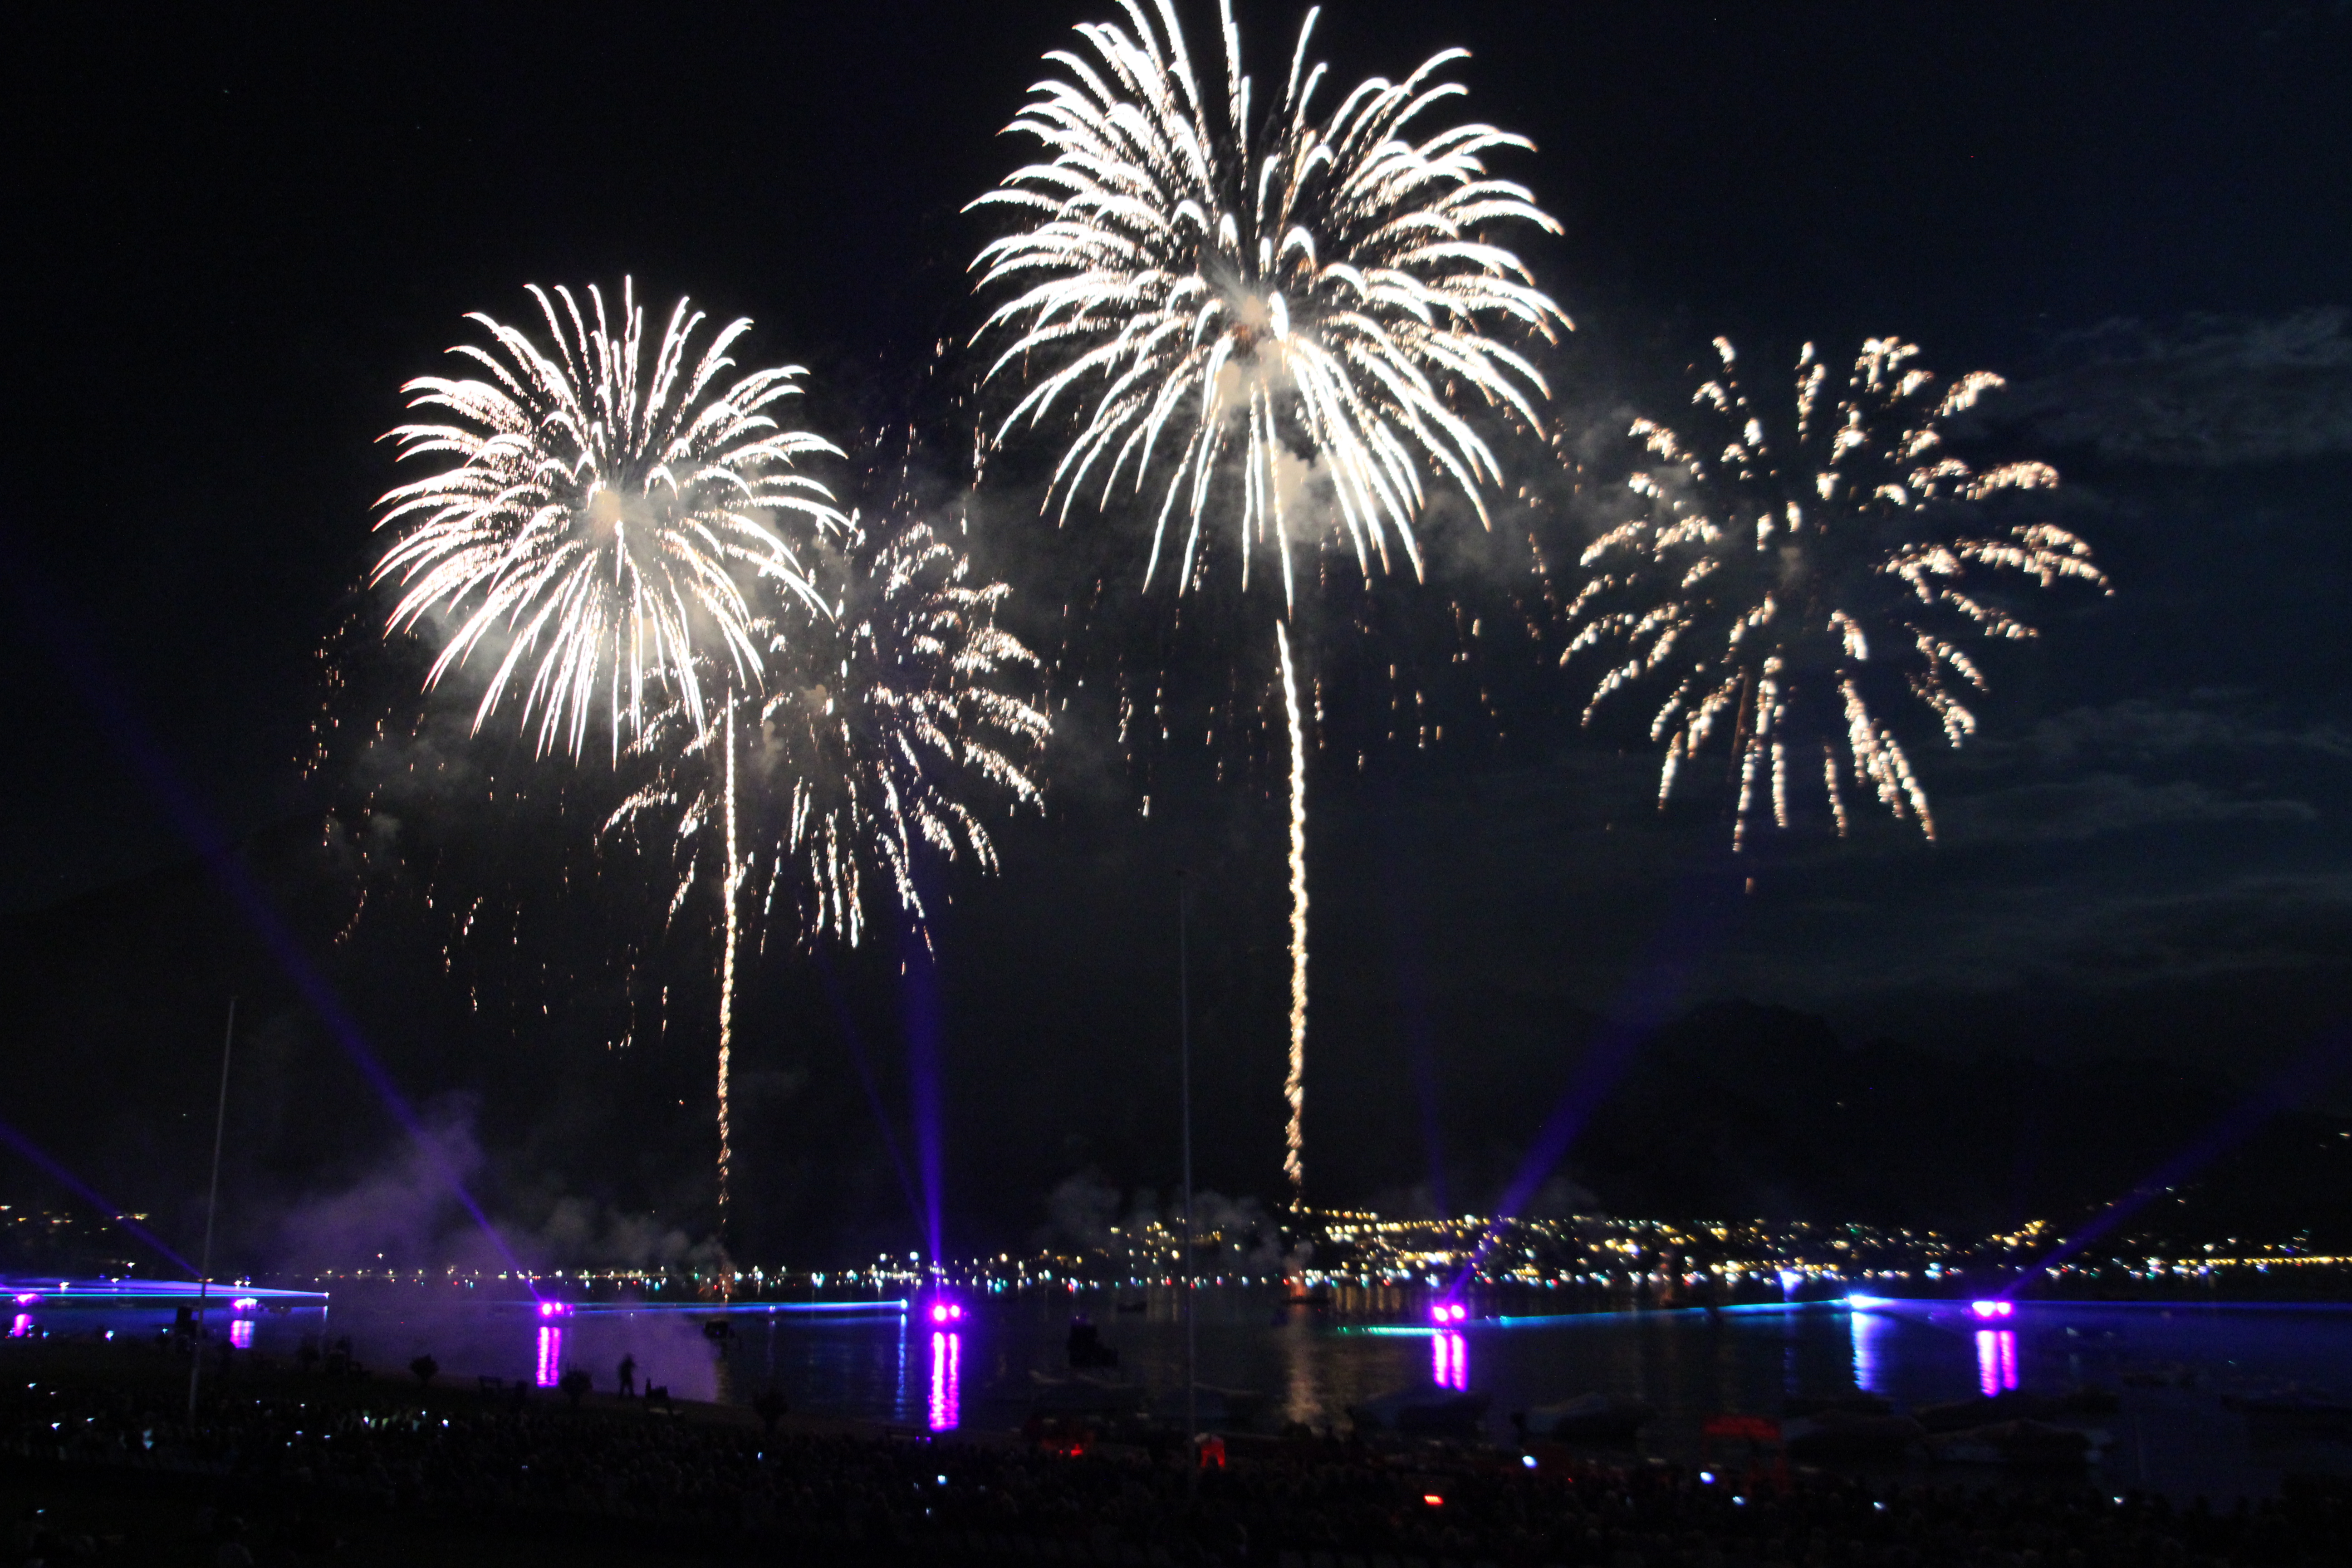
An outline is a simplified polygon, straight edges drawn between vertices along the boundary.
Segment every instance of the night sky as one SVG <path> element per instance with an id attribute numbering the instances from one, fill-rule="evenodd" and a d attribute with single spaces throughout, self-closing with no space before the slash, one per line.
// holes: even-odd
<path id="1" fill-rule="evenodd" d="M 1945 374 L 1990 367 L 2011 378 L 1979 434 L 2063 469 L 2062 519 L 2094 542 L 2116 593 L 2052 595 L 2032 649 L 1999 661 L 1979 741 L 1924 763 L 1944 831 L 1935 847 L 1876 821 L 1844 845 L 1798 838 L 1732 865 L 1720 792 L 1654 811 L 1655 757 L 1634 732 L 1576 727 L 1589 674 L 1535 662 L 1496 675 L 1507 735 L 1316 763 L 1316 1068 L 1330 1201 L 1383 1201 L 1445 1182 L 1412 1104 L 1549 1106 L 1590 1020 L 1738 998 L 1822 1017 L 1840 1039 L 2242 1080 L 2295 1058 L 2343 1019 L 2352 969 L 2352 705 L 2342 607 L 2352 592 L 2352 5 L 1402 5 L 1339 0 L 1317 33 L 1338 79 L 1404 72 L 1441 46 L 1468 47 L 1469 113 L 1530 135 L 1539 150 L 1508 163 L 1566 230 L 1519 247 L 1579 329 L 1546 363 L 1566 444 L 1597 480 L 1623 474 L 1630 413 L 1673 414 L 1718 331 L 1763 365 L 1894 331 Z M 522 284 L 617 279 L 757 320 L 753 353 L 811 367 L 810 421 L 847 443 L 916 397 L 935 345 L 977 325 L 964 266 L 992 229 L 962 209 L 1025 151 L 996 136 L 1071 25 L 1108 6 L 872 4 L 841 6 L 48 9 L 11 26 L 13 472 L 4 508 L 14 706 L 0 828 L 0 909 L 31 931 L 191 850 L 91 713 L 90 680 L 114 694 L 230 835 L 318 816 L 299 766 L 322 700 L 320 652 L 358 608 L 404 379 L 432 371 L 471 309 L 520 318 Z M 1281 817 L 1265 762 L 1170 759 L 1149 819 L 1081 702 L 1048 757 L 1049 817 L 1007 826 L 1001 879 L 949 878 L 936 931 L 951 1205 L 972 1240 L 1020 1239 L 1054 1184 L 1092 1168 L 1115 1186 L 1166 1182 L 1174 869 L 1189 864 L 1199 900 L 1206 1183 L 1276 1196 L 1283 994 Z M 874 1171 L 884 1160 L 837 1030 L 858 1016 L 887 1117 L 905 1117 L 905 1046 L 886 1026 L 918 1014 L 881 942 L 841 960 L 842 1011 L 807 964 L 771 952 L 751 1009 L 761 1138 Z M 619 1111 L 661 1156 L 635 1185 L 613 1178 L 561 1084 L 572 1057 L 519 1034 L 509 1061 L 394 1048 L 412 1097 L 472 1092 L 493 1166 L 625 1208 L 691 1209 L 696 1105 Z M 1088 540 L 1052 533 L 1016 461 L 976 507 L 975 552 L 1015 584 L 1014 625 L 1044 647 Z M 1507 569 L 1438 519 L 1430 585 L 1381 584 L 1378 599 L 1405 644 Z M 341 974 L 363 1025 L 402 1040 L 432 1029 L 391 1003 L 431 973 Z M 762 1170 L 783 1252 L 830 1188 Z M 1297 13 L 1242 7 L 1255 74 L 1279 72 Z M 120 1126 L 97 1136 L 116 1183 L 181 1191 Z M 30 1100 L 9 1112 L 69 1160 L 89 1123 Z M 152 1005 L 210 1020 L 226 988 L 177 970 Z M 350 1172 L 395 1144 L 388 1122 L 356 1126 L 320 1167 Z M 664 1084 L 704 1081 L 699 1037 L 667 1048 Z M 1456 1205 L 1486 1201 L 1510 1159 L 1454 1181 Z M 1570 489 L 1558 465 L 1512 480 Z M 95 651 L 60 658 L 58 625 Z"/>

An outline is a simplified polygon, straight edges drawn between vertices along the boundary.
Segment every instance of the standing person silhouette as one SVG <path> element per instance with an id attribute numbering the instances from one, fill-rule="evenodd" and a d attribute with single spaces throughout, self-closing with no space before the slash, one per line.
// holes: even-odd
<path id="1" fill-rule="evenodd" d="M 619 1391 L 623 1397 L 634 1397 L 635 1393 L 635 1376 L 636 1363 L 633 1354 L 625 1352 L 618 1366 L 618 1376 Z"/>

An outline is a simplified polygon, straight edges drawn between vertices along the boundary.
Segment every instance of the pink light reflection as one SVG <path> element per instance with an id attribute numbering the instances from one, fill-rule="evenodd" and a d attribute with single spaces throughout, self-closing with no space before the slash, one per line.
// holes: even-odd
<path id="1" fill-rule="evenodd" d="M 31 1337 L 33 1326 L 32 1315 L 25 1313 L 15 1314 L 8 1337 L 16 1338 Z"/>
<path id="2" fill-rule="evenodd" d="M 1439 1387 L 1466 1391 L 1467 1376 L 1466 1338 L 1462 1332 L 1447 1331 L 1432 1334 L 1432 1381 Z"/>
<path id="3" fill-rule="evenodd" d="M 929 1395 L 929 1429 L 935 1432 L 953 1430 L 960 1423 L 960 1365 L 961 1334 L 956 1332 L 936 1331 L 931 1336 L 931 1376 Z"/>
<path id="4" fill-rule="evenodd" d="M 229 1331 L 229 1342 L 234 1349 L 249 1350 L 253 1345 L 255 1323 L 247 1318 L 231 1321 Z"/>
<path id="5" fill-rule="evenodd" d="M 542 1325 L 538 1331 L 535 1384 L 541 1387 L 555 1387 L 560 1380 L 563 1330 L 551 1325 Z"/>
<path id="6" fill-rule="evenodd" d="M 2013 1390 L 2019 1386 L 2015 1333 L 2012 1330 L 1979 1330 L 1975 1335 L 1980 1393 L 1990 1399 L 2004 1390 Z"/>

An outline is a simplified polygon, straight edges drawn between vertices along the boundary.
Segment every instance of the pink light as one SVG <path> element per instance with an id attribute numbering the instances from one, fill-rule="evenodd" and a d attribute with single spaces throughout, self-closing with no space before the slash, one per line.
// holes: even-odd
<path id="1" fill-rule="evenodd" d="M 1457 1302 L 1440 1301 L 1432 1308 L 1432 1320 L 1437 1323 L 1458 1323 L 1465 1321 L 1467 1312 L 1466 1305 Z"/>
<path id="2" fill-rule="evenodd" d="M 931 1342 L 932 1363 L 928 1411 L 929 1427 L 933 1432 L 953 1430 L 960 1423 L 960 1363 L 961 1334 L 952 1332 L 934 1332 Z"/>
<path id="3" fill-rule="evenodd" d="M 37 1302 L 41 1298 L 37 1292 L 22 1292 L 15 1296 L 16 1302 L 20 1305 L 29 1305 Z"/>
<path id="4" fill-rule="evenodd" d="M 541 1387 L 555 1387 L 560 1379 L 563 1331 L 551 1326 L 541 1326 L 538 1331 L 537 1356 L 535 1373 L 536 1385 Z"/>
<path id="5" fill-rule="evenodd" d="M 1990 1399 L 2006 1389 L 2012 1390 L 2020 1386 L 2014 1331 L 1988 1329 L 1978 1331 L 1975 1337 L 1981 1394 Z"/>
<path id="6" fill-rule="evenodd" d="M 538 1305 L 539 1315 L 543 1319 L 559 1317 L 571 1315 L 572 1309 L 570 1303 L 554 1300 L 541 1300 Z"/>
<path id="7" fill-rule="evenodd" d="M 245 1297 L 235 1299 L 231 1304 L 233 1311 L 243 1312 L 250 1312 L 257 1310 L 259 1303 L 257 1298 Z"/>
<path id="8" fill-rule="evenodd" d="M 16 1338 L 24 1338 L 32 1336 L 33 1321 L 29 1313 L 18 1313 L 14 1318 L 8 1337 Z"/>
<path id="9" fill-rule="evenodd" d="M 2014 1302 L 1998 1299 L 1973 1300 L 1970 1305 L 1971 1312 L 1979 1320 L 2009 1319 L 2014 1315 Z"/>
<path id="10" fill-rule="evenodd" d="M 964 1316 L 964 1310 L 960 1303 L 936 1300 L 929 1309 L 929 1318 L 936 1325 L 961 1321 Z"/>
<path id="11" fill-rule="evenodd" d="M 229 1342 L 233 1348 L 240 1350 L 249 1350 L 253 1345 L 255 1325 L 251 1319 L 236 1320 L 230 1324 Z"/>
<path id="12" fill-rule="evenodd" d="M 1458 1391 L 1466 1389 L 1467 1378 L 1466 1337 L 1458 1332 L 1444 1331 L 1432 1335 L 1432 1375 L 1434 1385 Z"/>

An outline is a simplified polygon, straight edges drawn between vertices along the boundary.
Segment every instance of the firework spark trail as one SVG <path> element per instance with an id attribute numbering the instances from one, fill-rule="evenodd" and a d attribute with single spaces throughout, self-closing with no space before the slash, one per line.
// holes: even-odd
<path id="1" fill-rule="evenodd" d="M 1945 450 L 1942 424 L 2003 383 L 1978 371 L 1939 388 L 1913 345 L 1890 338 L 1866 340 L 1843 388 L 1825 403 L 1830 374 L 1809 343 L 1797 361 L 1793 420 L 1752 405 L 1738 382 L 1732 344 L 1716 339 L 1722 371 L 1696 392 L 1695 434 L 1640 418 L 1631 429 L 1659 462 L 1627 481 L 1643 512 L 1594 542 L 1582 559 L 1591 575 L 1567 614 L 1576 631 L 1561 662 L 1607 641 L 1629 645 L 1626 659 L 1600 677 L 1584 720 L 1620 690 L 1654 675 L 1675 682 L 1651 721 L 1651 740 L 1668 742 L 1658 788 L 1663 807 L 1685 766 L 1724 732 L 1737 791 L 1733 847 L 1745 848 L 1752 819 L 1769 801 L 1775 827 L 1791 826 L 1790 763 L 1818 753 L 1827 813 L 1841 837 L 1848 831 L 1847 781 L 1933 839 L 1936 829 L 1927 791 L 1883 710 L 1906 694 L 1935 713 L 1947 743 L 1958 748 L 1979 723 L 1960 692 L 1989 688 L 1966 639 L 2030 640 L 2037 632 L 1979 585 L 1984 575 L 2010 572 L 2044 590 L 2064 578 L 2108 586 L 2084 542 L 2046 521 L 1988 527 L 1987 504 L 2006 494 L 2053 489 L 2058 474 L 2042 462 L 2012 462 L 1979 471 Z"/>
<path id="2" fill-rule="evenodd" d="M 733 321 L 688 361 L 703 315 L 680 298 L 648 360 L 645 316 L 625 279 L 617 332 L 598 288 L 587 289 L 588 313 L 568 289 L 530 289 L 546 322 L 550 347 L 479 312 L 472 315 L 494 346 L 457 345 L 489 379 L 415 378 L 405 385 L 413 408 L 440 410 L 448 423 L 408 423 L 390 432 L 403 458 L 444 456 L 452 465 L 383 496 L 378 529 L 398 528 L 373 576 L 399 585 L 387 635 L 446 617 L 452 627 L 425 679 L 428 688 L 478 652 L 503 644 L 474 718 L 478 730 L 522 675 L 520 725 L 541 749 L 582 750 L 592 705 L 604 698 L 615 752 L 655 702 L 674 692 L 698 730 L 707 724 L 709 674 L 723 671 L 730 689 L 756 689 L 763 658 L 753 634 L 756 582 L 809 599 L 814 593 L 779 523 L 790 520 L 820 535 L 846 525 L 824 485 L 793 469 L 796 459 L 840 451 L 814 435 L 782 429 L 771 409 L 800 391 L 797 365 L 761 370 L 721 386 L 749 319 Z"/>
<path id="3" fill-rule="evenodd" d="M 1454 404 L 1462 397 L 1534 427 L 1549 387 L 1502 331 L 1551 342 L 1569 320 L 1491 232 L 1514 222 L 1559 232 L 1524 187 L 1487 176 L 1486 154 L 1532 144 L 1487 124 L 1461 124 L 1414 141 L 1416 120 L 1464 89 L 1440 77 L 1465 51 L 1435 54 L 1402 82 L 1367 79 L 1318 119 L 1312 104 L 1328 68 L 1307 62 L 1317 10 L 1307 14 L 1274 111 L 1255 121 L 1230 0 L 1219 6 L 1225 69 L 1222 114 L 1201 87 L 1171 0 L 1118 0 L 1127 22 L 1080 26 L 1083 48 L 1047 55 L 1064 74 L 1041 81 L 1010 130 L 1036 139 L 1049 160 L 1022 167 L 973 205 L 1006 208 L 1019 223 L 974 258 L 979 288 L 1017 287 L 981 331 L 1012 339 L 985 374 L 1039 373 L 994 434 L 1065 416 L 1074 428 L 1045 493 L 1065 521 L 1082 489 L 1107 506 L 1124 481 L 1141 497 L 1159 457 L 1167 460 L 1143 580 L 1150 586 L 1182 517 L 1173 571 L 1178 594 L 1200 584 L 1215 547 L 1203 527 L 1222 476 L 1239 482 L 1235 552 L 1245 591 L 1256 552 L 1273 551 L 1286 616 L 1298 597 L 1294 544 L 1321 551 L 1335 531 L 1368 577 L 1401 549 L 1418 578 L 1423 565 L 1413 528 L 1433 471 L 1486 521 L 1482 486 L 1501 480 L 1496 456 Z M 1290 1169 L 1297 1196 L 1299 1064 L 1304 1055 L 1304 730 L 1291 689 L 1294 975 Z"/>
<path id="4" fill-rule="evenodd" d="M 1043 796 L 1018 753 L 1042 747 L 1051 725 L 1043 710 L 1000 689 L 1009 676 L 1036 668 L 1035 656 L 993 621 L 1008 586 L 971 584 L 971 562 L 919 521 L 873 532 L 852 518 L 845 540 L 820 547 L 810 576 L 829 590 L 814 610 L 787 602 L 778 618 L 753 623 L 768 658 L 769 685 L 749 734 L 737 743 L 732 700 L 716 730 L 697 732 L 681 700 L 651 712 L 623 762 L 651 773 L 603 825 L 605 836 L 661 831 L 681 869 L 669 906 L 674 919 L 700 881 L 703 836 L 715 823 L 723 840 L 719 881 L 722 950 L 718 1099 L 722 1215 L 730 1176 L 730 1087 L 734 977 L 747 915 L 764 931 L 781 894 L 795 942 L 861 941 L 872 891 L 884 888 L 929 939 L 914 868 L 920 854 L 971 855 L 985 871 L 997 867 L 993 839 L 956 785 L 972 780 L 1038 807 Z M 765 856 L 764 888 L 753 911 L 743 907 L 761 854 L 741 845 L 740 818 L 748 810 L 753 820 L 782 824 Z"/>
<path id="5" fill-rule="evenodd" d="M 1138 494 L 1162 441 L 1174 447 L 1145 575 L 1155 573 L 1180 503 L 1187 518 L 1178 590 L 1194 583 L 1213 482 L 1233 447 L 1242 481 L 1239 541 L 1244 586 L 1255 545 L 1276 549 L 1286 604 L 1294 596 L 1292 493 L 1307 479 L 1292 451 L 1310 452 L 1361 568 L 1387 567 L 1392 541 L 1421 571 L 1412 521 L 1424 501 L 1423 464 L 1442 473 L 1486 519 L 1480 486 L 1501 478 L 1494 453 L 1448 403 L 1455 385 L 1534 426 L 1548 387 L 1529 362 L 1489 330 L 1503 321 L 1549 341 L 1568 319 L 1486 230 L 1512 220 L 1559 232 L 1523 186 L 1486 177 L 1483 154 L 1532 144 L 1486 124 L 1457 125 L 1415 144 L 1406 135 L 1419 115 L 1463 89 L 1435 78 L 1465 51 L 1441 51 L 1401 83 L 1368 79 L 1318 123 L 1310 109 L 1327 68 L 1306 66 L 1316 10 L 1302 24 L 1282 100 L 1255 126 L 1230 3 L 1220 5 L 1227 77 L 1225 112 L 1214 128 L 1171 0 L 1157 0 L 1157 27 L 1137 0 L 1119 0 L 1129 24 L 1079 26 L 1098 65 L 1067 50 L 1048 55 L 1070 78 L 1043 81 L 1010 130 L 1035 137 L 1054 157 L 1021 169 L 973 205 L 1010 207 L 1029 225 L 986 246 L 975 261 L 982 285 L 1027 284 L 984 325 L 1015 333 L 988 374 L 1047 355 L 1060 362 L 1014 407 L 996 434 L 1045 420 L 1061 400 L 1079 405 L 1077 434 L 1052 477 L 1064 515 L 1097 468 L 1106 502 L 1129 469 Z"/>
<path id="6" fill-rule="evenodd" d="M 1292 1188 L 1294 1207 L 1304 1208 L 1303 1119 L 1308 990 L 1308 903 L 1306 857 L 1306 797 L 1307 777 L 1304 724 L 1289 643 L 1284 624 L 1277 621 L 1276 628 L 1290 742 L 1288 872 L 1292 904 L 1290 924 L 1292 966 L 1289 1054 L 1284 1093 L 1290 1111 L 1286 1133 L 1285 1174 Z"/>
<path id="7" fill-rule="evenodd" d="M 718 1140 L 717 1192 L 719 1228 L 723 1236 L 731 1196 L 731 1122 L 730 1092 L 732 1026 L 736 968 L 740 943 L 739 907 L 743 868 L 738 843 L 736 752 L 734 735 L 734 701 L 731 695 L 726 705 L 723 725 L 725 861 L 721 872 L 723 922 L 716 1110 Z"/>

